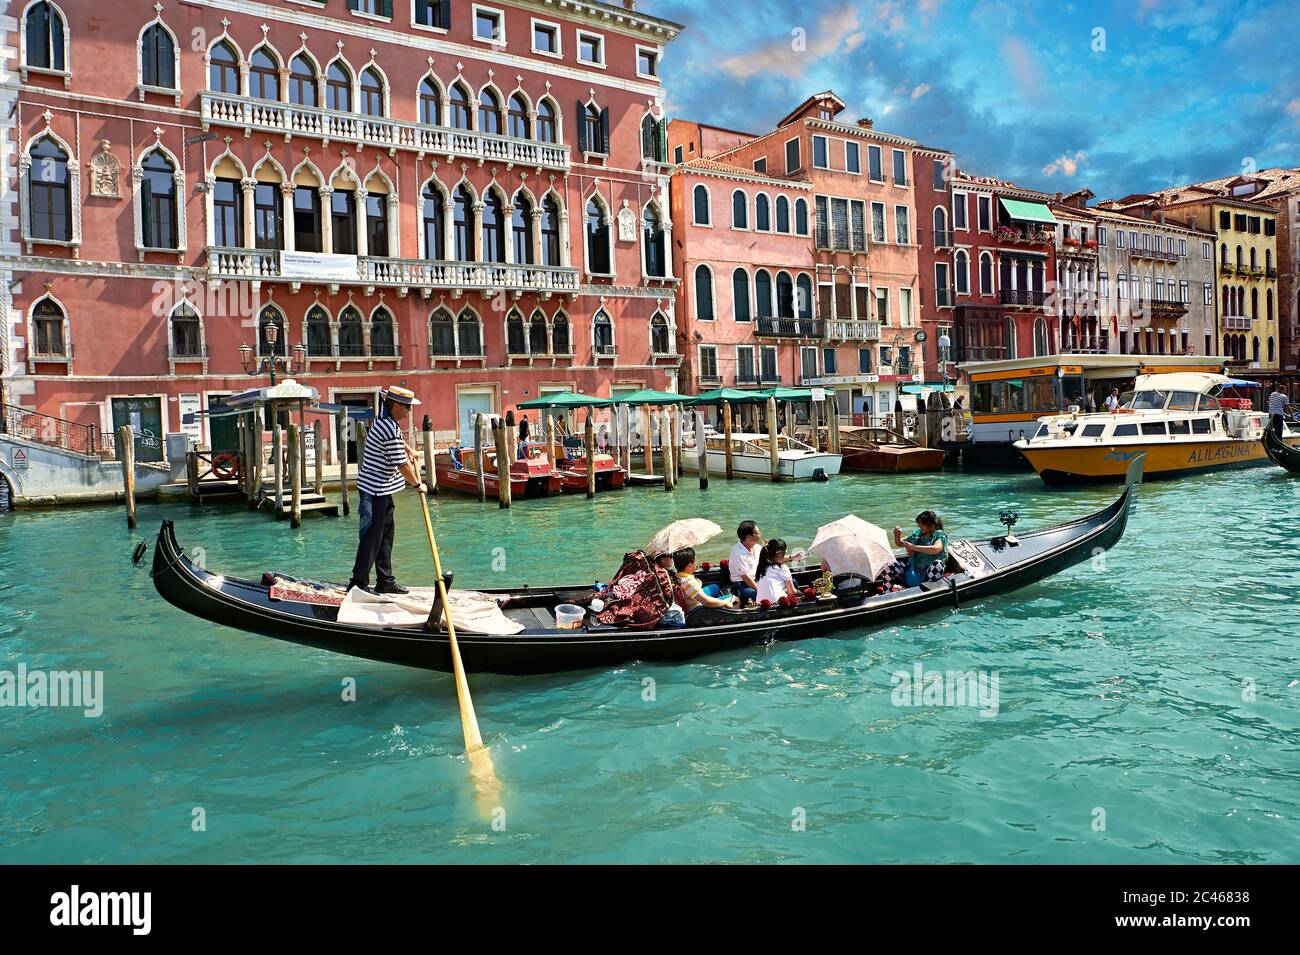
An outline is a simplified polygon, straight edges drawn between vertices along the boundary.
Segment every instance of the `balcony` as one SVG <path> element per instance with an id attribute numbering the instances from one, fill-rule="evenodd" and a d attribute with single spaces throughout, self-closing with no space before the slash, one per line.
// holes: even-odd
<path id="1" fill-rule="evenodd" d="M 1175 262 L 1180 258 L 1176 253 L 1163 250 L 1131 248 L 1129 251 L 1130 259 L 1146 259 L 1158 261 Z"/>
<path id="2" fill-rule="evenodd" d="M 1055 240 L 1054 230 L 1026 227 L 1003 226 L 997 227 L 994 231 L 995 238 L 1001 242 L 1018 245 L 1040 246 L 1053 244 Z"/>
<path id="3" fill-rule="evenodd" d="M 287 281 L 299 284 L 340 284 L 422 289 L 431 291 L 435 289 L 512 290 L 569 294 L 577 293 L 580 272 L 575 268 L 456 262 L 380 257 L 356 257 L 355 275 L 315 277 L 305 273 L 283 274 L 280 253 L 274 250 L 211 247 L 207 250 L 209 279 L 259 282 L 271 280 Z"/>
<path id="4" fill-rule="evenodd" d="M 1276 268 L 1272 266 L 1267 266 L 1265 269 L 1265 277 L 1272 279 L 1276 279 L 1278 274 Z"/>
<path id="5" fill-rule="evenodd" d="M 953 232 L 946 230 L 930 230 L 930 234 L 933 239 L 933 248 L 936 250 L 951 248 L 953 244 Z M 926 240 L 927 229 L 917 228 L 917 245 L 924 245 Z"/>
<path id="6" fill-rule="evenodd" d="M 1108 332 L 1101 332 L 1091 336 L 1079 336 L 1070 338 L 1063 342 L 1061 350 L 1063 354 L 1108 354 L 1110 344 Z"/>
<path id="7" fill-rule="evenodd" d="M 815 338 L 820 339 L 824 337 L 825 322 L 809 318 L 804 319 L 786 318 L 758 317 L 755 322 L 755 336 L 760 337 L 803 338 Z"/>
<path id="8" fill-rule="evenodd" d="M 1043 291 L 1015 289 L 1001 289 L 1000 294 L 1000 304 L 1018 307 L 1040 307 L 1045 304 L 1048 293 Z"/>
<path id="9" fill-rule="evenodd" d="M 443 155 L 450 159 L 461 158 L 564 171 L 569 170 L 569 150 L 567 146 L 512 138 L 504 136 L 290 104 L 204 90 L 201 94 L 201 122 L 205 132 L 212 123 L 243 128 L 246 136 L 253 131 L 312 137 L 327 141 L 335 140 L 387 149 L 398 148 L 425 154 Z"/>
<path id="10" fill-rule="evenodd" d="M 1063 239 L 1058 249 L 1058 253 L 1065 256 L 1087 258 L 1096 258 L 1098 254 L 1096 240 L 1082 240 L 1068 237 Z"/>
<path id="11" fill-rule="evenodd" d="M 1147 303 L 1154 317 L 1161 318 L 1177 318 L 1186 315 L 1188 310 L 1188 304 L 1179 300 L 1154 297 Z"/>
<path id="12" fill-rule="evenodd" d="M 824 323 L 826 330 L 826 338 L 832 341 L 878 341 L 880 337 L 880 323 L 876 321 L 860 320 L 829 320 Z"/>
<path id="13" fill-rule="evenodd" d="M 1241 315 L 1227 315 L 1222 318 L 1224 330 L 1241 331 L 1249 331 L 1252 326 L 1252 321 L 1249 316 Z"/>
<path id="14" fill-rule="evenodd" d="M 955 306 L 955 290 L 951 287 L 936 288 L 936 303 L 937 307 L 951 307 Z"/>

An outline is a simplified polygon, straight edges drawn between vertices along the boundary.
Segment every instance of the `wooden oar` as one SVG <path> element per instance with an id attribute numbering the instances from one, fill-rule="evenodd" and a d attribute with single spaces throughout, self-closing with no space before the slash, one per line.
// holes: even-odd
<path id="1" fill-rule="evenodd" d="M 479 797 L 478 804 L 485 817 L 497 808 L 493 799 L 502 787 L 496 775 L 489 750 L 484 746 L 458 646 L 448 594 L 444 583 L 442 570 L 425 494 L 420 492 L 421 504 L 436 575 L 436 585 L 446 622 L 466 751 L 471 767 L 471 772 Z"/>

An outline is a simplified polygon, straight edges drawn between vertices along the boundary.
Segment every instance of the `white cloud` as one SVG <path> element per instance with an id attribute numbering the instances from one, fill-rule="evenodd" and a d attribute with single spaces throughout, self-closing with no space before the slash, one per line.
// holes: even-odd
<path id="1" fill-rule="evenodd" d="M 808 70 L 824 57 L 853 52 L 866 41 L 866 33 L 862 30 L 860 15 L 850 5 L 824 12 L 813 29 L 798 28 L 799 34 L 794 33 L 722 60 L 718 65 L 721 70 L 743 81 L 761 73 L 777 75 L 792 79 L 801 79 Z"/>
<path id="2" fill-rule="evenodd" d="M 924 96 L 930 89 L 929 84 L 923 83 L 914 88 L 911 93 L 911 100 L 917 100 Z"/>
<path id="3" fill-rule="evenodd" d="M 1071 155 L 1065 153 L 1043 167 L 1042 174 L 1049 177 L 1056 175 L 1058 172 L 1068 177 L 1072 177 L 1076 174 L 1078 167 L 1086 161 L 1086 151 L 1080 150 Z"/>

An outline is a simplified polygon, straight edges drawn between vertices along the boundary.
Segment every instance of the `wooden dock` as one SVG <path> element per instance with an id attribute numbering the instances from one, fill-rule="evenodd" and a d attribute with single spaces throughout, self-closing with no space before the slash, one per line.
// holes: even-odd
<path id="1" fill-rule="evenodd" d="M 260 490 L 259 507 L 270 512 L 279 520 L 290 518 L 293 510 L 292 503 L 293 497 L 291 489 L 282 489 L 278 509 L 275 502 L 276 495 L 274 486 L 270 484 L 263 484 Z M 300 513 L 316 513 L 324 516 L 335 517 L 339 515 L 339 503 L 328 500 L 324 494 L 318 494 L 313 491 L 304 489 L 300 495 Z"/>

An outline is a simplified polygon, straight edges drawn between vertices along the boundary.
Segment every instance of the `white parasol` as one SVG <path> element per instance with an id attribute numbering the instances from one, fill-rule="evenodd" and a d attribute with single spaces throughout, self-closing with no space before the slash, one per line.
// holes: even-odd
<path id="1" fill-rule="evenodd" d="M 847 516 L 819 528 L 810 549 L 827 562 L 832 574 L 854 573 L 872 581 L 895 557 L 885 530 L 853 515 Z"/>
<path id="2" fill-rule="evenodd" d="M 694 547 L 704 543 L 721 533 L 721 527 L 708 519 L 693 518 L 676 521 L 657 532 L 652 538 L 646 548 L 646 553 L 652 557 L 663 554 L 670 554 L 684 547 Z"/>

